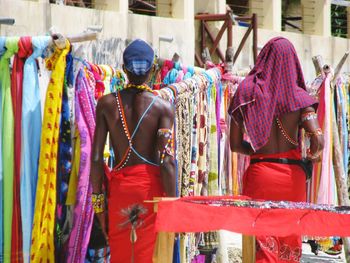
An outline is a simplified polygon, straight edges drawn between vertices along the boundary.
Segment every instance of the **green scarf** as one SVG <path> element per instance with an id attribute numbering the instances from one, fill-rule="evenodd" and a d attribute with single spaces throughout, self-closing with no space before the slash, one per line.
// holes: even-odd
<path id="1" fill-rule="evenodd" d="M 3 172 L 3 194 L 3 214 L 4 238 L 3 263 L 11 263 L 11 244 L 12 222 L 13 198 L 13 188 L 14 166 L 14 121 L 12 100 L 11 93 L 10 63 L 10 59 L 18 50 L 18 45 L 19 37 L 8 37 L 5 46 L 7 50 L 0 59 L 0 85 L 2 96 L 1 101 L 3 126 L 2 133 Z"/>

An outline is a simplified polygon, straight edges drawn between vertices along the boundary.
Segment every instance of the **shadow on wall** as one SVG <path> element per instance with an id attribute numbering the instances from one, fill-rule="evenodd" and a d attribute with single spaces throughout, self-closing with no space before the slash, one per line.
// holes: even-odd
<path id="1" fill-rule="evenodd" d="M 121 68 L 123 62 L 122 58 L 122 54 L 124 50 L 126 45 L 126 41 L 120 38 L 110 38 L 108 39 L 98 40 L 87 43 L 75 44 L 74 47 L 74 52 L 79 54 L 80 57 L 85 58 L 90 61 L 96 64 L 105 64 L 113 66 L 116 68 Z"/>

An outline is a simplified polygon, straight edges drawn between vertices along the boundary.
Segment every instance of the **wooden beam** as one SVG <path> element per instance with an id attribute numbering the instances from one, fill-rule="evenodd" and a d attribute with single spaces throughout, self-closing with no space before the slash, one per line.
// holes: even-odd
<path id="1" fill-rule="evenodd" d="M 336 81 L 341 72 L 341 70 L 346 60 L 349 55 L 349 51 L 347 51 L 343 56 L 339 62 L 337 66 L 334 71 L 333 83 L 335 81 Z"/>
<path id="2" fill-rule="evenodd" d="M 210 54 L 213 54 L 215 50 L 216 50 L 219 43 L 227 27 L 228 22 L 226 21 L 225 21 L 217 35 L 212 47 L 210 50 Z"/>
<path id="3" fill-rule="evenodd" d="M 252 25 L 252 23 L 246 32 L 242 40 L 241 41 L 236 53 L 235 54 L 233 62 L 234 64 L 239 55 L 241 51 L 242 50 L 245 43 L 249 35 L 253 28 Z"/>
<path id="4" fill-rule="evenodd" d="M 208 35 L 211 40 L 213 44 L 215 40 L 215 38 L 211 32 L 210 33 L 210 29 L 207 23 L 204 20 L 203 24 L 204 22 L 205 29 L 208 34 Z M 223 54 L 220 49 L 221 48 L 217 48 L 216 51 L 216 52 L 221 60 L 223 63 L 225 59 Z"/>

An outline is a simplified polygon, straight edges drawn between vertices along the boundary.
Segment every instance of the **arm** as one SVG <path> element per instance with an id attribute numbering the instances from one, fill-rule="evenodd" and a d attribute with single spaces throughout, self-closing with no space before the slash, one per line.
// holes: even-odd
<path id="1" fill-rule="evenodd" d="M 308 158 L 312 160 L 314 160 L 318 158 L 323 149 L 324 145 L 324 138 L 317 119 L 317 116 L 313 107 L 308 107 L 301 110 L 301 125 L 305 130 L 308 135 L 309 133 L 310 141 L 310 148 L 308 154 Z"/>
<path id="2" fill-rule="evenodd" d="M 236 122 L 231 117 L 230 132 L 230 143 L 231 151 L 236 152 L 247 155 L 250 155 L 254 152 L 250 144 L 247 142 L 243 140 L 243 134 L 242 130 Z"/>
<path id="3" fill-rule="evenodd" d="M 167 136 L 161 135 L 158 131 L 157 138 L 157 148 L 160 155 L 161 162 L 160 165 L 160 170 L 162 181 L 163 186 L 165 192 L 168 197 L 176 197 L 176 184 L 175 167 L 174 158 L 168 151 L 164 151 L 164 150 L 170 139 L 165 137 Z M 167 102 L 164 106 L 165 106 L 159 122 L 159 129 L 168 129 L 172 130 L 175 116 L 174 108 L 171 104 Z M 163 153 L 165 154 L 163 159 L 162 156 Z"/>
<path id="4" fill-rule="evenodd" d="M 96 113 L 96 125 L 92 149 L 91 160 L 91 170 L 90 177 L 93 189 L 93 193 L 102 193 L 102 185 L 104 174 L 104 162 L 103 155 L 107 134 L 108 130 L 107 129 L 107 125 L 103 111 L 103 97 L 97 102 Z"/>
<path id="5" fill-rule="evenodd" d="M 102 185 L 104 177 L 104 165 L 103 154 L 107 133 L 107 126 L 104 114 L 103 115 L 104 102 L 102 97 L 97 103 L 96 112 L 96 126 L 95 130 L 93 143 L 91 157 L 91 161 L 90 180 L 92 184 L 92 189 L 93 194 L 99 194 L 103 193 Z M 108 241 L 108 237 L 106 227 L 106 212 L 101 212 L 99 213 L 95 213 L 100 223 L 101 229 L 107 241 Z"/>

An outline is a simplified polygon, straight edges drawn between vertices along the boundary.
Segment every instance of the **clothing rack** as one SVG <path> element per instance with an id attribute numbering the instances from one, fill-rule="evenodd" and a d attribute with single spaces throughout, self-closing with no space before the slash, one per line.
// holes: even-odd
<path id="1" fill-rule="evenodd" d="M 66 40 L 67 40 L 71 43 L 75 43 L 87 41 L 97 40 L 97 33 L 95 32 L 85 32 L 80 34 L 74 35 L 69 35 L 65 37 L 60 33 L 52 33 L 51 36 L 54 44 L 60 49 L 64 49 L 66 46 Z"/>
<path id="2" fill-rule="evenodd" d="M 343 159 L 339 136 L 337 123 L 335 118 L 332 118 L 331 128 L 331 132 L 333 139 L 333 164 L 336 183 L 337 189 L 337 193 L 339 204 L 343 206 L 349 206 L 350 202 L 347 189 L 347 185 L 344 179 L 344 176 L 347 176 L 343 168 Z M 341 70 L 349 54 L 348 50 L 343 56 L 337 65 L 332 77 L 333 68 L 325 63 L 322 67 L 323 60 L 322 56 L 319 55 L 312 58 L 315 66 L 316 72 L 318 72 L 325 78 L 329 78 L 331 85 L 331 90 L 334 91 L 333 86 L 334 86 L 341 72 Z M 346 261 L 348 263 L 350 262 L 350 238 L 344 238 L 344 245 Z"/>

